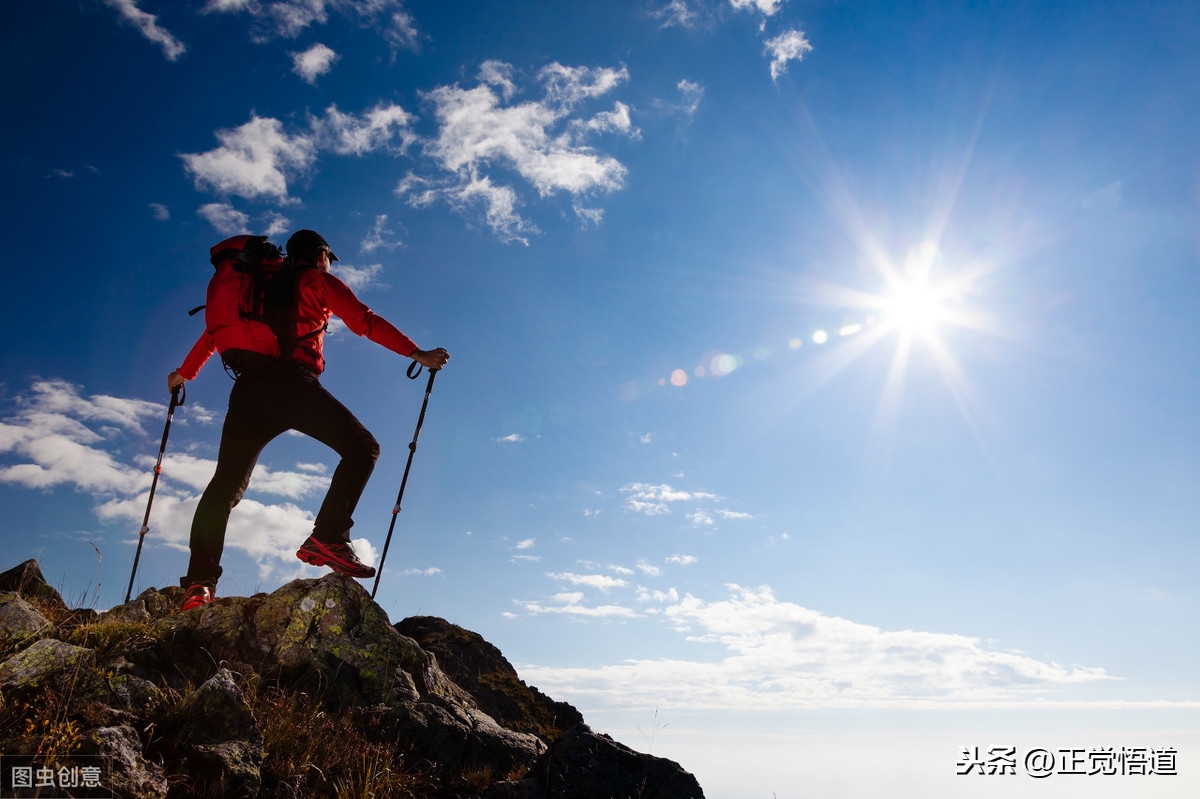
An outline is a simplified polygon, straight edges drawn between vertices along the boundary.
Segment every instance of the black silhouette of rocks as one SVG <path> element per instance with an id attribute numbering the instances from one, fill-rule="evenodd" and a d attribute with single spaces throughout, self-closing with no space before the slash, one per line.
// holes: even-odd
<path id="1" fill-rule="evenodd" d="M 478 703 L 479 708 L 501 724 L 517 731 L 535 734 L 551 742 L 584 719 L 580 712 L 568 703 L 555 701 L 520 679 L 516 671 L 498 649 L 477 634 L 437 617 L 416 616 L 407 618 L 396 624 L 396 630 L 418 642 L 424 650 L 435 655 L 446 674 Z"/>
<path id="2" fill-rule="evenodd" d="M 0 712 L 33 714 L 39 700 L 54 696 L 73 725 L 74 753 L 109 757 L 113 793 L 123 797 L 257 797 L 263 790 L 269 752 L 263 742 L 267 719 L 257 717 L 243 694 L 247 687 L 311 700 L 314 713 L 369 717 L 371 733 L 400 746 L 407 763 L 419 764 L 428 790 L 412 796 L 533 799 L 703 799 L 695 779 L 673 762 L 635 752 L 586 727 L 578 711 L 523 683 L 501 652 L 478 635 L 435 617 L 414 617 L 393 626 L 359 583 L 339 574 L 289 583 L 270 594 L 219 598 L 212 604 L 180 613 L 180 588 L 149 589 L 132 601 L 101 614 L 68 609 L 32 560 L 0 574 Z M 9 724 L 1 731 L 0 748 L 7 755 L 35 754 L 19 750 L 18 724 Z"/>

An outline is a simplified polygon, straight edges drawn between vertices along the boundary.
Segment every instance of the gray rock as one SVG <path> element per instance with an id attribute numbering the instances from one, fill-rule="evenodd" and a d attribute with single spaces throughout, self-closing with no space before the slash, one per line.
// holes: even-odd
<path id="1" fill-rule="evenodd" d="M 0 574 L 0 591 L 11 591 L 46 604 L 63 611 L 68 610 L 60 594 L 45 581 L 37 561 L 30 559 Z"/>
<path id="2" fill-rule="evenodd" d="M 120 708 L 127 711 L 132 711 L 142 715 L 152 715 L 164 701 L 165 697 L 161 690 L 151 682 L 128 673 L 120 673 L 109 677 L 107 681 L 108 687 Z"/>
<path id="3" fill-rule="evenodd" d="M 0 688 L 17 691 L 28 691 L 42 687 L 44 683 L 69 671 L 90 670 L 95 662 L 94 650 L 76 646 L 51 638 L 47 638 L 38 641 L 4 661 L 0 666 Z"/>
<path id="4" fill-rule="evenodd" d="M 34 607 L 14 592 L 0 592 L 0 652 L 4 652 L 51 633 L 53 629 L 52 623 Z"/>
<path id="5" fill-rule="evenodd" d="M 136 732 L 127 725 L 97 728 L 86 735 L 78 753 L 82 755 L 103 756 L 109 758 L 112 765 L 112 787 L 117 795 L 134 799 L 161 799 L 167 796 L 168 784 L 160 765 L 145 758 L 143 746 Z"/>
<path id="6" fill-rule="evenodd" d="M 261 770 L 265 755 L 263 733 L 228 669 L 222 669 L 185 699 L 177 711 L 184 724 L 176 735 L 177 745 L 190 767 L 190 776 L 196 786 L 224 797 L 256 797 L 262 783 Z"/>
<path id="7" fill-rule="evenodd" d="M 66 703 L 62 710 L 83 723 L 83 751 L 111 758 L 118 796 L 163 798 L 169 785 L 191 796 L 250 797 L 277 789 L 291 777 L 271 772 L 264 786 L 265 735 L 238 685 L 254 685 L 273 692 L 309 691 L 305 704 L 319 714 L 340 714 L 366 745 L 384 744 L 399 752 L 441 796 L 478 797 L 489 779 L 501 779 L 486 790 L 489 799 L 703 799 L 695 779 L 674 763 L 635 752 L 583 726 L 564 727 L 578 712 L 524 684 L 502 654 L 478 635 L 433 617 L 417 617 L 394 627 L 358 582 L 339 574 L 292 582 L 269 594 L 225 598 L 185 613 L 179 611 L 181 588 L 152 589 L 98 617 L 94 611 L 70 611 L 53 605 L 58 593 L 46 586 L 32 560 L 0 577 L 0 634 L 15 644 L 0 652 L 0 693 L 27 703 L 33 692 L 53 689 Z M 57 639 L 68 634 L 93 650 Z"/>
<path id="8" fill-rule="evenodd" d="M 520 679 L 515 669 L 499 650 L 478 634 L 436 617 L 413 616 L 394 625 L 399 632 L 416 640 L 422 649 L 435 655 L 443 672 L 471 697 L 480 709 L 506 728 L 537 735 L 549 741 L 555 740 L 583 719 L 579 711 L 568 703 L 555 701 Z"/>
<path id="9" fill-rule="evenodd" d="M 472 768 L 485 768 L 498 775 L 528 770 L 546 750 L 546 744 L 535 736 L 506 729 L 481 711 L 434 698 L 430 701 L 394 704 L 386 709 L 384 714 L 395 737 L 410 743 L 412 755 L 445 766 L 453 766 L 460 771 Z"/>

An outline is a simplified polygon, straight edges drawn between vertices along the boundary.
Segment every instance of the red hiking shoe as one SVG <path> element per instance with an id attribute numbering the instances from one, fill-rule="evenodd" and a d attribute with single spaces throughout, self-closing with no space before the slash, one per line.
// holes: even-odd
<path id="1" fill-rule="evenodd" d="M 183 611 L 187 611 L 213 602 L 215 598 L 214 588 L 204 583 L 200 583 L 189 587 L 185 593 L 181 609 Z"/>
<path id="2" fill-rule="evenodd" d="M 310 535 L 295 554 L 301 560 L 314 566 L 328 566 L 336 571 L 361 579 L 375 576 L 376 569 L 363 563 L 357 556 L 348 541 L 330 544 L 319 541 Z"/>

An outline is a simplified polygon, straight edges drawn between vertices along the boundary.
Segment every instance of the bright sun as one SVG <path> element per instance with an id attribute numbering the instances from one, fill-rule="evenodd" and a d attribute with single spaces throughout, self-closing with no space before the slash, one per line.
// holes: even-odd
<path id="1" fill-rule="evenodd" d="M 937 245 L 927 242 L 913 249 L 906 259 L 902 273 L 894 272 L 890 275 L 891 294 L 882 298 L 880 304 L 890 326 L 894 326 L 905 336 L 919 335 L 926 339 L 933 337 L 938 323 L 945 320 L 947 313 L 947 288 L 932 284 L 933 265 L 941 258 Z"/>
<path id="2" fill-rule="evenodd" d="M 920 335 L 926 337 L 934 334 L 937 323 L 942 320 L 944 313 L 942 292 L 922 281 L 898 286 L 891 297 L 885 300 L 883 309 L 890 321 L 903 333 Z"/>

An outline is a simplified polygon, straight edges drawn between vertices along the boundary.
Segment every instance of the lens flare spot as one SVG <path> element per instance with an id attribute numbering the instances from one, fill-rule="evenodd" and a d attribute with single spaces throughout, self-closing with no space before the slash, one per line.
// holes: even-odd
<path id="1" fill-rule="evenodd" d="M 715 377 L 724 377 L 730 374 L 742 365 L 742 359 L 735 355 L 722 353 L 717 355 L 712 358 L 709 364 L 709 372 Z"/>
<path id="2" fill-rule="evenodd" d="M 794 350 L 800 349 L 803 344 L 803 340 L 799 338 L 793 338 L 789 340 L 788 345 L 789 349 Z"/>
<path id="3" fill-rule="evenodd" d="M 812 341 L 816 344 L 825 344 L 828 340 L 828 333 L 824 330 L 816 330 L 812 336 Z"/>
<path id="4" fill-rule="evenodd" d="M 670 381 L 673 386 L 680 387 L 684 386 L 688 381 L 688 374 L 682 369 L 675 369 L 671 374 Z"/>
<path id="5" fill-rule="evenodd" d="M 856 323 L 848 324 L 840 328 L 838 332 L 839 336 L 846 337 L 854 335 L 861 331 L 864 327 L 860 324 Z"/>

